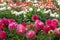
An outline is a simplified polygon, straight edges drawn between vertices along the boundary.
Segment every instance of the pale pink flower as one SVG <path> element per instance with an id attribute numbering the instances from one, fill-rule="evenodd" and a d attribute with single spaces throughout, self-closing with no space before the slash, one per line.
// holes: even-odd
<path id="1" fill-rule="evenodd" d="M 35 37 L 35 32 L 31 30 L 26 33 L 26 37 L 30 39 Z"/>
<path id="2" fill-rule="evenodd" d="M 40 30 L 41 29 L 44 27 L 44 23 L 39 20 L 37 20 L 36 19 L 35 24 L 36 29 Z"/>
<path id="3" fill-rule="evenodd" d="M 13 22 L 14 23 L 10 23 L 8 26 L 8 29 L 11 30 L 15 30 L 17 25 L 17 24 Z"/>
<path id="4" fill-rule="evenodd" d="M 17 27 L 17 32 L 18 34 L 22 34 L 26 33 L 26 29 L 22 24 L 18 24 Z"/>
<path id="5" fill-rule="evenodd" d="M 56 28 L 54 31 L 54 32 L 56 35 L 60 35 L 60 28 Z"/>

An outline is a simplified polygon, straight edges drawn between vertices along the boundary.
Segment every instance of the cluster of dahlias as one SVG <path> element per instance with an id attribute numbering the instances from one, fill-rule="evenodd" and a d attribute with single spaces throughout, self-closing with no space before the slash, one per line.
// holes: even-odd
<path id="1" fill-rule="evenodd" d="M 43 23 L 42 21 L 38 19 L 38 15 L 34 14 L 36 15 L 32 15 L 32 19 L 34 22 L 35 23 L 31 23 L 29 24 L 25 22 L 23 22 L 20 24 L 16 23 L 14 19 L 12 19 L 2 18 L 0 21 L 0 39 L 4 39 L 8 37 L 6 36 L 8 36 L 4 30 L 5 29 L 3 28 L 7 28 L 11 31 L 15 30 L 17 34 L 25 34 L 26 38 L 31 39 L 35 38 L 37 35 L 35 34 L 39 32 L 39 29 L 41 32 L 41 29 L 44 33 L 49 34 L 52 32 L 53 33 L 56 35 L 60 35 L 60 28 L 58 27 L 59 25 L 59 23 L 57 19 L 47 19 L 44 25 L 44 21 Z M 6 27 L 6 26 L 7 26 L 8 27 Z"/>
<path id="2" fill-rule="evenodd" d="M 45 24 L 40 20 L 39 20 L 37 15 L 33 15 L 32 18 L 32 20 L 35 20 L 35 28 L 38 30 L 44 30 L 42 31 L 48 34 L 50 34 L 50 32 L 54 33 L 56 36 L 57 34 L 60 35 L 60 30 L 59 25 L 60 25 L 57 19 L 47 19 L 45 23 Z"/>

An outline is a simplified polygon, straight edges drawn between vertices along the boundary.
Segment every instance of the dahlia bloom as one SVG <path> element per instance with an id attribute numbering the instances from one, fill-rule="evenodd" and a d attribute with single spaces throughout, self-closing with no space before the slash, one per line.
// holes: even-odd
<path id="1" fill-rule="evenodd" d="M 54 2 L 48 1 L 50 2 L 46 2 L 44 6 L 44 7 L 48 9 L 52 9 L 56 11 L 57 10 L 59 9 L 52 3 Z"/>
<path id="2" fill-rule="evenodd" d="M 4 24 L 8 25 L 9 24 L 9 20 L 7 18 L 3 18 L 2 21 Z"/>
<path id="3" fill-rule="evenodd" d="M 10 20 L 9 18 L 9 23 L 15 22 L 15 21 L 12 17 Z"/>
<path id="4" fill-rule="evenodd" d="M 36 14 L 32 16 L 32 20 L 34 20 L 34 21 L 38 19 L 38 14 L 37 16 Z"/>
<path id="5" fill-rule="evenodd" d="M 22 22 L 22 25 L 26 27 L 26 22 Z"/>
<path id="6" fill-rule="evenodd" d="M 44 30 L 45 33 L 47 33 L 52 29 L 48 26 L 44 26 L 43 30 Z"/>
<path id="7" fill-rule="evenodd" d="M 58 20 L 56 19 L 50 20 L 52 19 L 48 19 L 47 21 L 46 19 L 46 24 L 53 30 L 57 27 L 58 23 Z"/>
<path id="8" fill-rule="evenodd" d="M 31 30 L 26 33 L 26 37 L 30 39 L 35 37 L 35 32 Z"/>
<path id="9" fill-rule="evenodd" d="M 18 34 L 22 34 L 26 33 L 26 29 L 22 24 L 18 24 L 17 27 L 17 32 Z"/>
<path id="10" fill-rule="evenodd" d="M 46 22 L 47 25 L 51 24 L 51 19 L 47 19 Z"/>
<path id="11" fill-rule="evenodd" d="M 56 25 L 52 23 L 50 24 L 49 25 L 49 26 L 53 31 L 56 27 Z"/>
<path id="12" fill-rule="evenodd" d="M 0 25 L 4 25 L 3 21 L 1 19 L 0 21 Z"/>
<path id="13" fill-rule="evenodd" d="M 53 19 L 51 22 L 56 25 L 58 25 L 58 20 L 57 19 Z"/>
<path id="14" fill-rule="evenodd" d="M 44 23 L 39 20 L 37 20 L 36 19 L 35 24 L 36 29 L 40 30 L 41 29 L 44 27 Z"/>
<path id="15" fill-rule="evenodd" d="M 0 31 L 0 39 L 5 39 L 6 37 L 6 32 L 4 31 Z"/>
<path id="16" fill-rule="evenodd" d="M 60 28 L 56 28 L 54 31 L 54 32 L 56 35 L 60 35 Z"/>
<path id="17" fill-rule="evenodd" d="M 0 31 L 3 30 L 3 27 L 4 26 L 0 25 Z"/>
<path id="18" fill-rule="evenodd" d="M 8 26 L 9 31 L 10 30 L 12 30 L 16 29 L 17 24 L 15 23 L 10 23 Z"/>

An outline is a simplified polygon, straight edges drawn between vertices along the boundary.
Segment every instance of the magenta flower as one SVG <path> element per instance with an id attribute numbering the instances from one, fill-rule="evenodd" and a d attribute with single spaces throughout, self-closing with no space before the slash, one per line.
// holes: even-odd
<path id="1" fill-rule="evenodd" d="M 22 25 L 26 27 L 26 22 L 22 22 Z"/>
<path id="2" fill-rule="evenodd" d="M 6 32 L 4 31 L 0 31 L 0 39 L 5 39 L 6 37 Z"/>
<path id="3" fill-rule="evenodd" d="M 32 16 L 32 20 L 34 20 L 34 21 L 38 19 L 38 14 L 37 16 L 36 14 Z"/>
<path id="4" fill-rule="evenodd" d="M 0 25 L 0 31 L 3 30 L 3 27 L 4 26 Z"/>
<path id="5" fill-rule="evenodd" d="M 15 20 L 11 18 L 10 20 L 9 18 L 9 23 L 15 22 Z"/>
<path id="6" fill-rule="evenodd" d="M 53 31 L 56 27 L 56 25 L 52 23 L 50 24 L 49 25 L 49 26 Z"/>
<path id="7" fill-rule="evenodd" d="M 51 24 L 51 20 L 49 19 L 47 19 L 46 22 L 47 25 Z"/>
<path id="8" fill-rule="evenodd" d="M 39 20 L 37 20 L 36 19 L 35 24 L 36 29 L 40 30 L 41 29 L 44 27 L 44 23 Z"/>
<path id="9" fill-rule="evenodd" d="M 45 33 L 49 33 L 47 32 L 50 31 L 52 29 L 48 26 L 44 26 L 43 30 L 44 30 Z"/>
<path id="10" fill-rule="evenodd" d="M 8 26 L 8 29 L 11 30 L 17 29 L 16 28 L 17 24 L 13 22 L 14 23 L 10 23 Z"/>
<path id="11" fill-rule="evenodd" d="M 56 25 L 58 25 L 58 20 L 57 19 L 53 19 L 51 22 Z"/>
<path id="12" fill-rule="evenodd" d="M 3 21 L 1 19 L 0 21 L 0 25 L 4 25 Z"/>
<path id="13" fill-rule="evenodd" d="M 26 33 L 26 37 L 30 39 L 35 37 L 35 32 L 31 30 Z"/>
<path id="14" fill-rule="evenodd" d="M 17 27 L 17 32 L 18 34 L 22 34 L 26 33 L 26 29 L 22 24 L 18 24 Z"/>
<path id="15" fill-rule="evenodd" d="M 3 18 L 1 21 L 5 24 L 8 25 L 9 24 L 9 20 L 7 18 Z"/>

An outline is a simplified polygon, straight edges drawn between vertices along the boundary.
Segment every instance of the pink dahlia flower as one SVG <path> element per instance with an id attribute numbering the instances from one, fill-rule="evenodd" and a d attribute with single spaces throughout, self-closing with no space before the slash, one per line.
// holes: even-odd
<path id="1" fill-rule="evenodd" d="M 44 27 L 44 23 L 39 20 L 37 20 L 36 19 L 35 24 L 36 29 L 40 30 L 41 29 Z"/>
<path id="2" fill-rule="evenodd" d="M 22 24 L 18 24 L 17 27 L 17 32 L 18 34 L 22 34 L 26 33 L 26 29 Z"/>
<path id="3" fill-rule="evenodd" d="M 44 26 L 43 30 L 44 30 L 45 33 L 49 33 L 47 32 L 50 31 L 52 29 L 48 26 Z"/>
<path id="4" fill-rule="evenodd" d="M 22 22 L 22 25 L 26 27 L 26 22 Z"/>
<path id="5" fill-rule="evenodd" d="M 4 25 L 3 21 L 1 19 L 0 21 L 0 25 Z"/>
<path id="6" fill-rule="evenodd" d="M 35 37 L 35 32 L 31 30 L 26 33 L 26 37 L 30 39 Z"/>
<path id="7" fill-rule="evenodd" d="M 7 18 L 3 18 L 1 21 L 5 24 L 8 25 L 9 24 L 9 20 Z"/>
<path id="8" fill-rule="evenodd" d="M 38 14 L 37 16 L 36 14 L 32 16 L 32 20 L 34 20 L 34 21 L 38 19 Z"/>
<path id="9" fill-rule="evenodd" d="M 52 23 L 50 24 L 49 25 L 49 26 L 53 31 L 56 27 L 56 25 Z"/>
<path id="10" fill-rule="evenodd" d="M 3 27 L 4 26 L 0 25 L 0 31 L 3 30 Z"/>
<path id="11" fill-rule="evenodd" d="M 51 20 L 49 19 L 47 19 L 46 22 L 47 25 L 51 24 Z"/>
<path id="12" fill-rule="evenodd" d="M 58 20 L 57 19 L 53 19 L 51 22 L 56 25 L 58 25 Z"/>
<path id="13" fill-rule="evenodd" d="M 10 20 L 9 18 L 9 23 L 15 22 L 15 20 L 11 18 Z"/>
<path id="14" fill-rule="evenodd" d="M 6 37 L 6 32 L 4 31 L 0 31 L 0 39 L 5 39 Z"/>
<path id="15" fill-rule="evenodd" d="M 54 31 L 54 32 L 56 35 L 60 35 L 60 28 L 56 28 Z"/>
<path id="16" fill-rule="evenodd" d="M 14 23 L 10 23 L 8 26 L 9 30 L 13 30 L 16 29 L 17 24 L 13 22 Z"/>

